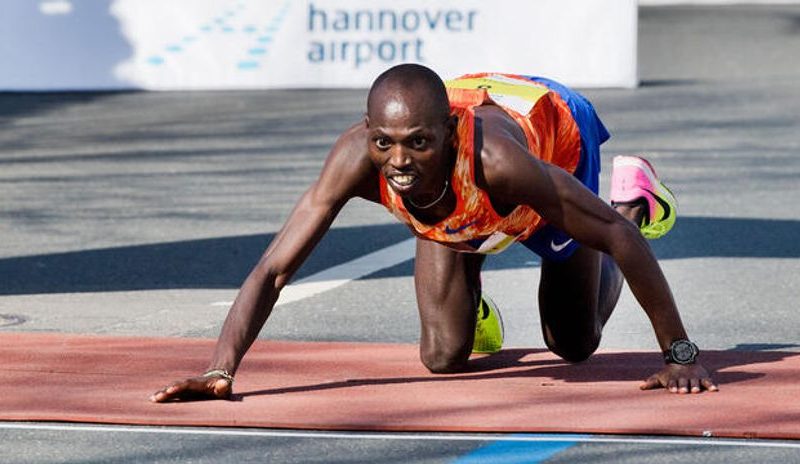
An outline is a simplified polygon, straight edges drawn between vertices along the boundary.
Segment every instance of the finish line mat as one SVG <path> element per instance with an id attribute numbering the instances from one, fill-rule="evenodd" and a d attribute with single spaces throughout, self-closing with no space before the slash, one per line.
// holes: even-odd
<path id="1" fill-rule="evenodd" d="M 204 371 L 215 341 L 204 339 L 112 337 L 56 334 L 0 333 L 0 355 L 3 377 L 0 387 L 0 420 L 29 421 L 56 421 L 156 425 L 261 427 L 327 430 L 606 433 L 800 439 L 800 352 L 704 352 L 705 365 L 715 370 L 721 392 L 679 396 L 662 390 L 641 392 L 638 383 L 663 365 L 655 352 L 600 352 L 584 363 L 568 365 L 544 350 L 512 349 L 474 360 L 471 372 L 434 376 L 421 365 L 415 345 L 385 344 L 257 341 L 246 357 L 237 377 L 234 400 L 157 404 L 149 402 L 149 395 L 170 381 Z"/>

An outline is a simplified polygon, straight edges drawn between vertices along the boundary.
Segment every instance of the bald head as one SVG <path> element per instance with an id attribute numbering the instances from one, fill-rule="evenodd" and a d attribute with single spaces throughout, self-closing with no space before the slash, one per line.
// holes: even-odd
<path id="1" fill-rule="evenodd" d="M 391 68 L 380 75 L 374 82 L 370 90 L 367 103 L 367 113 L 371 119 L 386 114 L 387 110 L 391 112 L 402 110 L 412 111 L 420 117 L 429 121 L 444 122 L 450 115 L 449 104 L 445 87 L 440 77 L 430 69 L 424 66 L 416 64 L 402 64 Z"/>

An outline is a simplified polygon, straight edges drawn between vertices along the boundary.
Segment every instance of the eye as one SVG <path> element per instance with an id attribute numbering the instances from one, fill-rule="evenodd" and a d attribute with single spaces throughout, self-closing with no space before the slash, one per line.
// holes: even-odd
<path id="1" fill-rule="evenodd" d="M 377 148 L 383 150 L 390 148 L 391 144 L 390 140 L 386 137 L 379 137 L 373 140 Z"/>
<path id="2" fill-rule="evenodd" d="M 420 150 L 424 149 L 427 145 L 427 140 L 425 137 L 419 136 L 415 136 L 411 141 L 412 148 L 416 150 Z"/>

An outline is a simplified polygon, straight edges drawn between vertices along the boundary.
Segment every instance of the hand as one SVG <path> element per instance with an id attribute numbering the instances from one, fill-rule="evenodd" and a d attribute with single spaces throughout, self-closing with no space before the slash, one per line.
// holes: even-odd
<path id="1" fill-rule="evenodd" d="M 149 399 L 153 402 L 165 402 L 173 400 L 200 399 L 225 399 L 230 397 L 232 392 L 232 384 L 229 380 L 219 376 L 202 376 L 174 382 L 172 384 L 154 393 Z"/>
<path id="2" fill-rule="evenodd" d="M 640 389 L 645 390 L 660 388 L 667 388 L 670 392 L 682 394 L 689 393 L 700 393 L 704 389 L 710 392 L 715 392 L 719 390 L 707 371 L 700 363 L 686 365 L 674 364 L 668 364 L 660 371 L 647 379 L 640 385 Z"/>

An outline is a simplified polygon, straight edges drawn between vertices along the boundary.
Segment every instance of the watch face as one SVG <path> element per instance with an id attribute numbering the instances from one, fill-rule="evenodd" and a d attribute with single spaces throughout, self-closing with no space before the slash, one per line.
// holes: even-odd
<path id="1" fill-rule="evenodd" d="M 683 340 L 674 343 L 671 349 L 672 358 L 678 363 L 685 364 L 694 362 L 695 358 L 697 355 L 697 349 L 691 342 Z"/>

